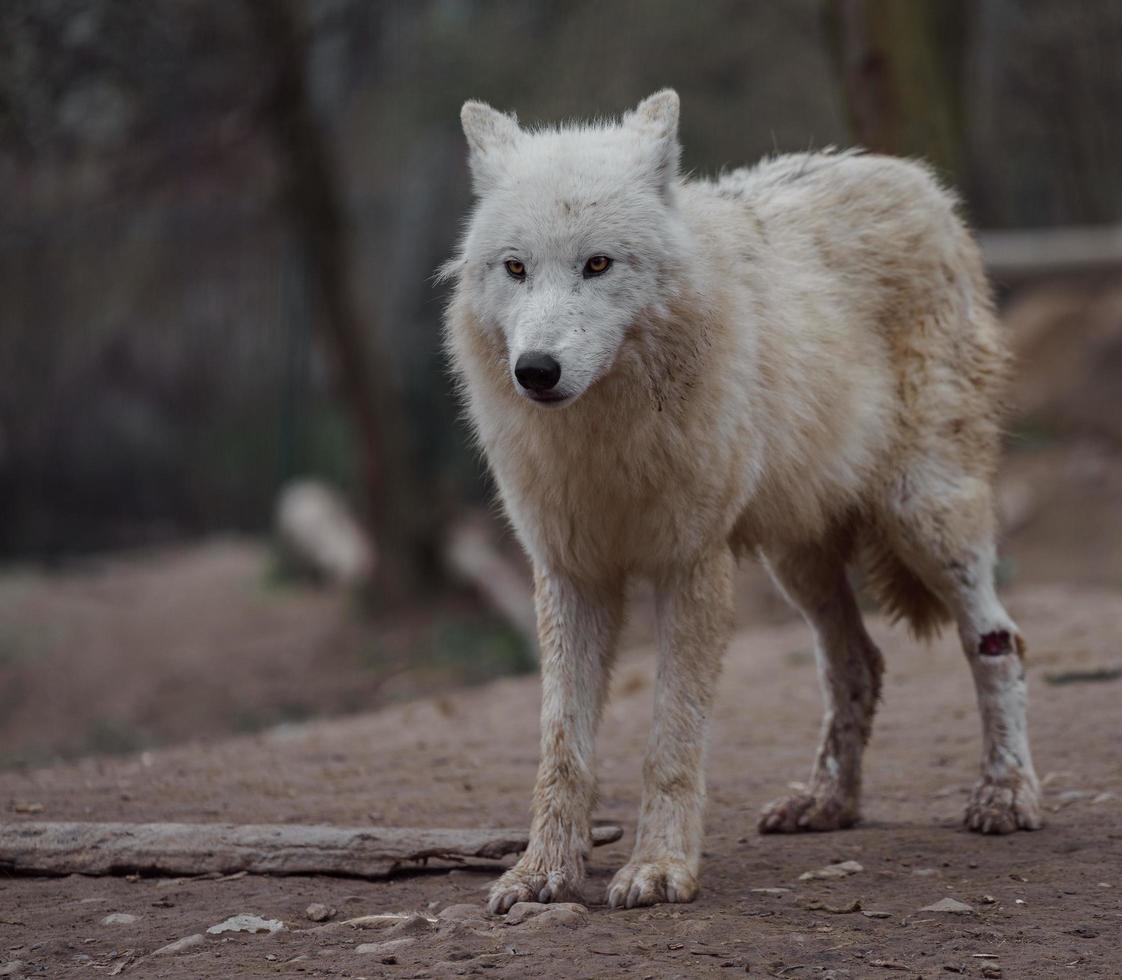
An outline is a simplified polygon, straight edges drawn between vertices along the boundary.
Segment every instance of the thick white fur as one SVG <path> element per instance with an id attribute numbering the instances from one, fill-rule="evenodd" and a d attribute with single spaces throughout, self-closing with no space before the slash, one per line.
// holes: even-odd
<path id="1" fill-rule="evenodd" d="M 443 271 L 457 283 L 446 317 L 447 348 L 508 514 L 534 565 L 542 651 L 542 751 L 529 850 L 492 890 L 491 909 L 503 912 L 520 899 L 556 900 L 578 893 L 595 795 L 594 743 L 629 579 L 646 576 L 657 587 L 660 648 L 655 710 L 635 852 L 608 889 L 612 906 L 691 900 L 697 893 L 704 796 L 703 756 L 708 713 L 731 621 L 733 556 L 758 552 L 815 630 L 826 706 L 822 743 L 807 788 L 768 806 L 761 830 L 835 829 L 858 818 L 861 758 L 879 691 L 881 657 L 865 631 L 845 571 L 856 563 L 888 611 L 925 635 L 953 617 L 974 672 L 984 731 L 983 773 L 966 815 L 971 828 L 997 832 L 1040 826 L 1038 789 L 1027 745 L 1021 637 L 994 594 L 991 490 L 1008 360 L 974 243 L 955 213 L 955 202 L 920 164 L 854 153 L 785 155 L 711 181 L 678 177 L 677 94 L 663 90 L 618 121 L 526 132 L 511 117 L 470 101 L 462 114 L 478 200 L 458 254 Z M 561 364 L 561 405 L 532 403 L 512 377 L 518 356 L 531 350 L 550 354 Z M 613 259 L 606 274 L 586 279 L 581 270 L 593 254 Z M 511 277 L 506 261 L 523 263 L 525 279 Z"/>

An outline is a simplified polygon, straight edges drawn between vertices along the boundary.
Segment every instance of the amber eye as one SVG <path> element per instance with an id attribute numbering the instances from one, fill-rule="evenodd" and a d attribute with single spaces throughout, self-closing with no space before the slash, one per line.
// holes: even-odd
<path id="1" fill-rule="evenodd" d="M 526 272 L 525 264 L 515 259 L 509 259 L 504 264 L 507 271 L 513 278 L 521 280 L 525 278 Z"/>
<path id="2" fill-rule="evenodd" d="M 583 274 L 585 278 L 601 275 L 609 269 L 612 264 L 612 260 L 608 256 L 600 255 L 595 255 L 588 259 L 583 270 Z"/>

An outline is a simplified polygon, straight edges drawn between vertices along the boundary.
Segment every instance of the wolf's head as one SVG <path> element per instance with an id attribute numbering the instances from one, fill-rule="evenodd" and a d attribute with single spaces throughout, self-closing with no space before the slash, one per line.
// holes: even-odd
<path id="1" fill-rule="evenodd" d="M 459 279 L 483 328 L 502 332 L 509 359 L 510 382 L 520 394 L 537 403 L 557 408 L 577 398 L 613 367 L 633 322 L 666 302 L 681 229 L 675 202 L 678 179 L 678 95 L 667 89 L 649 97 L 619 122 L 527 131 L 513 117 L 474 100 L 464 104 L 461 116 L 470 151 L 470 165 L 477 202 L 458 256 L 446 269 Z"/>

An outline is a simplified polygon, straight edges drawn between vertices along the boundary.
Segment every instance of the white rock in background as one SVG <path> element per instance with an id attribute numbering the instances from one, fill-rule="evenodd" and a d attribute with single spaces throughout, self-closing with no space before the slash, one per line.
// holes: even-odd
<path id="1" fill-rule="evenodd" d="M 283 545 L 296 560 L 313 572 L 336 584 L 354 586 L 369 578 L 375 566 L 375 553 L 364 530 L 351 513 L 341 495 L 322 481 L 307 479 L 289 483 L 282 489 L 278 499 L 276 517 L 277 532 Z"/>
<path id="2" fill-rule="evenodd" d="M 207 929 L 208 934 L 219 934 L 227 932 L 271 933 L 286 930 L 284 924 L 278 920 L 272 919 L 266 919 L 252 914 L 241 914 L 230 917 L 226 920 Z"/>
<path id="3" fill-rule="evenodd" d="M 138 919 L 137 915 L 126 913 L 113 913 L 104 917 L 100 922 L 104 925 L 125 925 L 135 923 Z"/>

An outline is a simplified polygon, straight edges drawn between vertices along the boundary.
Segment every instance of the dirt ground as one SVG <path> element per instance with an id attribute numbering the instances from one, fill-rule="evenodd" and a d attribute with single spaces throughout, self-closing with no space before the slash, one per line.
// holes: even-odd
<path id="1" fill-rule="evenodd" d="M 1031 642 L 1032 723 L 1038 769 L 1045 781 L 1048 826 L 1038 833 L 988 839 L 964 832 L 958 822 L 979 753 L 979 730 L 967 668 L 949 636 L 926 650 L 875 619 L 872 631 L 888 658 L 886 693 L 867 762 L 865 821 L 843 833 L 760 837 L 753 827 L 758 808 L 808 771 L 820 714 L 806 629 L 796 623 L 738 634 L 726 662 L 709 758 L 710 794 L 702 895 L 694 905 L 609 912 L 602 904 L 605 886 L 633 839 L 640 762 L 650 713 L 651 651 L 632 651 L 621 663 L 601 737 L 601 801 L 595 816 L 624 826 L 624 840 L 595 852 L 585 896 L 590 910 L 561 922 L 532 918 L 516 926 L 483 913 L 484 891 L 501 866 L 412 870 L 385 881 L 306 877 L 205 879 L 7 878 L 0 881 L 0 975 L 5 975 L 215 978 L 235 976 L 438 977 L 472 974 L 501 977 L 681 977 L 749 975 L 787 978 L 1122 976 L 1122 761 L 1118 724 L 1122 681 L 1056 683 L 1071 673 L 1122 663 L 1122 598 L 1117 591 L 1024 586 L 1006 596 Z M 536 761 L 537 685 L 525 676 L 341 720 L 290 724 L 228 741 L 0 774 L 0 797 L 8 820 L 210 820 L 479 827 L 524 825 Z M 368 913 L 421 912 L 430 916 L 463 904 L 430 930 L 418 922 L 394 935 L 343 925 L 341 920 Z M 287 924 L 276 934 L 208 936 L 205 929 L 236 913 L 254 913 Z M 800 881 L 800 873 L 842 860 L 858 861 L 863 870 L 843 879 Z M 200 932 L 206 938 L 180 954 L 149 955 L 163 945 Z M 944 897 L 967 903 L 973 911 L 958 914 L 921 911 Z M 329 923 L 311 923 L 303 912 L 314 901 L 339 910 Z M 137 916 L 130 924 L 102 923 L 113 912 Z M 361 944 L 395 943 L 359 953 Z"/>
<path id="2" fill-rule="evenodd" d="M 60 571 L 6 567 L 0 575 L 0 767 L 48 764 L 84 755 L 118 753 L 260 730 L 283 722 L 376 709 L 383 704 L 530 668 L 533 662 L 508 627 L 468 595 L 445 594 L 398 612 L 391 623 L 363 616 L 354 597 L 276 578 L 268 541 L 233 536 L 136 553 L 86 559 Z"/>
<path id="3" fill-rule="evenodd" d="M 511 628 L 468 593 L 444 592 L 383 618 L 367 617 L 349 595 L 277 579 L 271 572 L 273 558 L 266 540 L 222 537 L 147 552 L 88 559 L 58 572 L 31 568 L 0 570 L 0 768 L 46 765 L 86 755 L 122 753 L 261 730 L 281 723 L 374 710 L 384 705 L 533 669 L 532 655 Z M 794 614 L 764 580 L 762 569 L 750 562 L 741 570 L 741 622 L 792 621 Z M 651 636 L 650 596 L 639 596 L 626 644 L 639 644 Z"/>

